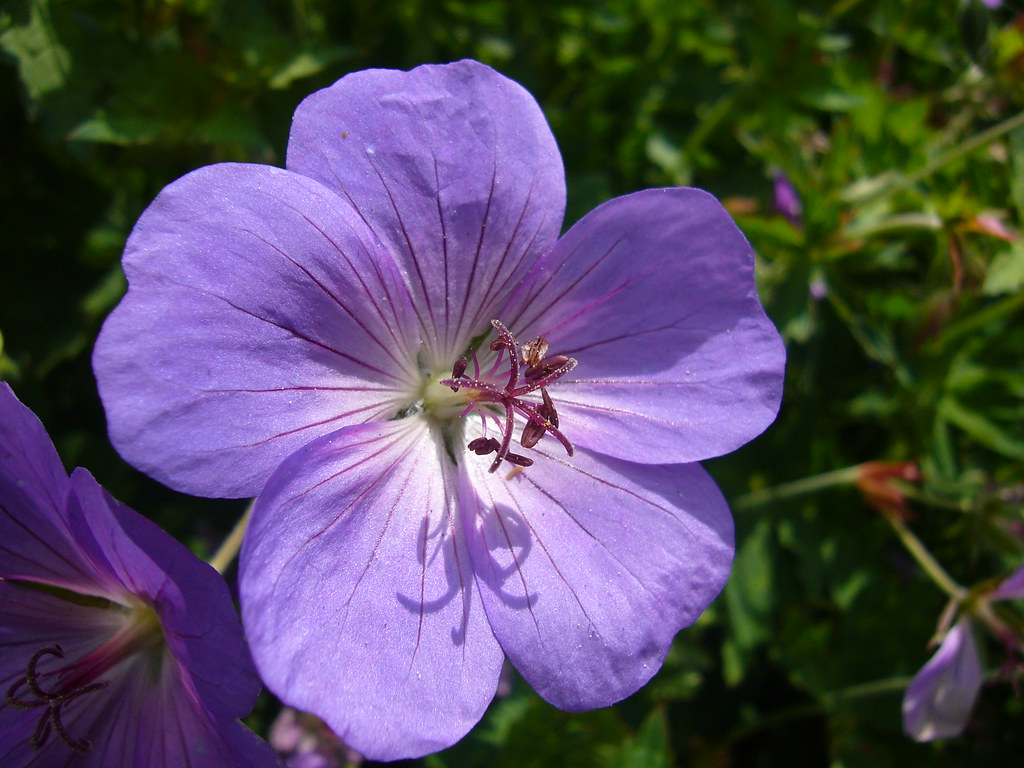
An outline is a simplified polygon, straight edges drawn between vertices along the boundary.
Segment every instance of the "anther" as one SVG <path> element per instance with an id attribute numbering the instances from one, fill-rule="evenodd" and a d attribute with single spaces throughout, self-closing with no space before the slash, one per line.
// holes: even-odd
<path id="1" fill-rule="evenodd" d="M 547 340 L 542 337 L 538 337 L 523 344 L 521 348 L 523 362 L 529 367 L 536 366 L 546 355 L 549 348 L 549 344 Z"/>
<path id="2" fill-rule="evenodd" d="M 524 378 L 528 381 L 534 381 L 549 375 L 565 365 L 571 359 L 564 355 L 557 355 L 538 361 L 537 363 L 528 365 L 524 374 Z"/>
<path id="3" fill-rule="evenodd" d="M 504 460 L 516 466 L 523 467 L 529 467 L 533 465 L 533 460 L 527 457 L 512 453 L 508 453 L 504 456 Z"/>
<path id="4" fill-rule="evenodd" d="M 457 380 L 462 378 L 468 365 L 468 361 L 466 357 L 460 357 L 453 366 L 451 379 Z M 458 384 L 453 384 L 450 388 L 453 392 L 457 392 L 459 388 Z"/>
<path id="5" fill-rule="evenodd" d="M 501 445 L 495 438 L 478 437 L 470 442 L 467 446 L 468 449 L 481 456 L 496 452 L 500 449 Z"/>
<path id="6" fill-rule="evenodd" d="M 544 423 L 538 423 L 531 420 L 524 427 L 520 442 L 524 448 L 533 448 L 544 435 L 548 427 L 558 428 L 558 417 L 553 403 L 545 388 L 541 388 L 543 403 L 537 407 L 537 413 L 544 419 Z"/>

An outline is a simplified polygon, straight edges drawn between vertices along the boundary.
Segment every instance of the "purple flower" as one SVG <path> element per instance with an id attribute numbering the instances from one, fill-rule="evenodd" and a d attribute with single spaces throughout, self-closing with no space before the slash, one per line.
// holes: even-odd
<path id="1" fill-rule="evenodd" d="M 128 460 L 175 488 L 198 494 L 259 497 L 242 551 L 240 579 L 244 621 L 263 680 L 285 703 L 323 718 L 346 743 L 375 760 L 421 755 L 455 743 L 480 719 L 497 686 L 504 654 L 547 701 L 570 711 L 606 706 L 633 693 L 658 670 L 677 631 L 695 621 L 724 585 L 733 552 L 731 515 L 718 489 L 696 461 L 729 452 L 759 434 L 776 417 L 785 357 L 780 338 L 756 298 L 751 247 L 715 199 L 693 188 L 647 190 L 602 204 L 559 238 L 566 194 L 560 156 L 543 115 L 526 90 L 476 61 L 404 71 L 360 71 L 305 99 L 294 116 L 285 170 L 256 165 L 218 165 L 200 169 L 167 187 L 141 217 L 125 249 L 129 292 L 100 333 L 94 363 L 114 443 Z"/>
<path id="2" fill-rule="evenodd" d="M 936 653 L 915 676 L 905 694 L 903 702 L 904 731 L 915 740 L 923 742 L 961 735 L 968 722 L 984 678 L 970 615 L 964 615 L 946 635 Z M 1024 597 L 1024 567 L 1001 582 L 999 586 L 986 596 L 987 602 Z M 1006 638 L 1015 643 L 1016 637 L 1005 627 Z"/>
<path id="3" fill-rule="evenodd" d="M 112 499 L 85 469 L 76 469 L 69 479 L 40 421 L 16 398 L 8 385 L 0 382 L 0 683 L 4 692 L 0 707 L 0 764 L 7 767 L 169 766 L 268 768 L 279 764 L 271 750 L 236 720 L 250 711 L 260 688 L 226 586 L 217 573 L 150 522 Z"/>
<path id="4" fill-rule="evenodd" d="M 1024 566 L 1006 578 L 988 596 L 990 600 L 1020 599 L 1024 599 Z"/>
<path id="5" fill-rule="evenodd" d="M 903 702 L 904 731 L 916 741 L 923 742 L 960 735 L 966 726 L 983 681 L 983 675 L 970 617 L 964 616 L 949 631 L 935 654 L 914 677 L 905 694 Z"/>
<path id="6" fill-rule="evenodd" d="M 802 226 L 802 205 L 799 194 L 786 174 L 780 170 L 773 172 L 774 202 L 775 209 L 785 218 L 798 228 Z"/>
<path id="7" fill-rule="evenodd" d="M 270 743 L 285 759 L 287 768 L 341 768 L 358 765 L 361 761 L 361 757 L 340 740 L 323 722 L 314 716 L 285 707 L 271 725 L 268 738 Z"/>

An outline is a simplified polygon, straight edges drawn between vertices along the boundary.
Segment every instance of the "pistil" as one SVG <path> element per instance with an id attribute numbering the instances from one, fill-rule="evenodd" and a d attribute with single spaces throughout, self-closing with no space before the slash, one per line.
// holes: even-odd
<path id="1" fill-rule="evenodd" d="M 577 361 L 564 355 L 546 356 L 550 344 L 542 336 L 523 344 L 521 348 L 507 328 L 498 320 L 491 320 L 499 337 L 490 343 L 490 350 L 498 353 L 499 358 L 489 375 L 481 377 L 475 354 L 471 351 L 475 376 L 467 376 L 468 359 L 464 357 L 455 362 L 451 377 L 439 383 L 455 392 L 465 389 L 471 401 L 463 416 L 475 411 L 480 414 L 486 433 L 488 417 L 498 423 L 502 440 L 482 436 L 470 442 L 467 447 L 477 455 L 496 454 L 489 469 L 493 474 L 504 460 L 518 467 L 530 467 L 533 463 L 532 459 L 509 451 L 517 412 L 527 420 L 519 443 L 525 448 L 533 448 L 545 434 L 551 434 L 565 449 L 571 457 L 574 452 L 573 446 L 559 429 L 558 415 L 546 388 L 575 368 Z M 498 369 L 498 364 L 504 352 L 508 353 L 509 368 L 507 380 L 501 385 L 491 379 Z M 539 404 L 524 400 L 524 396 L 539 391 L 542 398 Z M 485 404 L 494 404 L 504 411 L 499 415 Z"/>

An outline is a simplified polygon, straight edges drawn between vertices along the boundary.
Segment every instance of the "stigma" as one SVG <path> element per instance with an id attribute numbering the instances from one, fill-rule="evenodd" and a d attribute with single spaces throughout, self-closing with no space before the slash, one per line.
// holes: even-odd
<path id="1" fill-rule="evenodd" d="M 72 752 L 83 755 L 91 753 L 94 745 L 87 737 L 74 737 L 65 722 L 66 709 L 72 705 L 79 707 L 98 706 L 95 695 L 110 685 L 109 673 L 124 660 L 137 654 L 161 648 L 165 643 L 160 620 L 149 606 L 137 606 L 125 616 L 124 624 L 98 648 L 74 661 L 66 660 L 63 648 L 58 644 L 40 647 L 29 657 L 25 670 L 7 690 L 3 703 L 14 709 L 39 711 L 39 719 L 29 741 L 37 752 L 46 745 L 53 733 Z M 47 670 L 40 669 L 41 662 L 48 657 L 53 657 Z"/>
<path id="2" fill-rule="evenodd" d="M 440 384 L 468 396 L 470 403 L 461 416 L 477 413 L 482 420 L 484 435 L 469 442 L 466 448 L 477 455 L 495 454 L 488 472 L 494 473 L 504 461 L 520 468 L 532 466 L 533 459 L 510 451 L 517 413 L 526 420 L 519 442 L 523 448 L 532 449 L 547 433 L 559 442 L 570 457 L 575 452 L 572 444 L 559 429 L 558 415 L 547 388 L 576 367 L 578 360 L 562 355 L 547 356 L 550 344 L 541 336 L 520 346 L 505 325 L 496 319 L 490 322 L 499 336 L 488 347 L 498 354 L 491 371 L 482 376 L 475 352 L 471 349 L 468 357 L 461 357 L 454 364 L 450 378 L 443 379 Z M 498 375 L 506 355 L 508 362 L 508 376 Z M 490 424 L 498 429 L 498 438 L 486 435 Z M 526 400 L 524 396 L 539 392 L 540 402 Z M 471 357 L 473 366 L 473 376 L 467 375 Z"/>

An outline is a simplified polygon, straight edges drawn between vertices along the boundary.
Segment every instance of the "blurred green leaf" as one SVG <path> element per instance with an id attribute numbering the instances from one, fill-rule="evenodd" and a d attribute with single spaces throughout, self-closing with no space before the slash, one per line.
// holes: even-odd
<path id="1" fill-rule="evenodd" d="M 26 19 L 21 23 L 14 21 L 0 33 L 0 49 L 17 59 L 21 77 L 29 97 L 36 102 L 48 94 L 65 86 L 72 64 L 69 52 L 60 42 L 52 20 L 49 0 L 23 0 L 13 5 L 16 15 Z"/>
<path id="2" fill-rule="evenodd" d="M 1013 437 L 995 423 L 978 412 L 968 409 L 951 397 L 947 397 L 940 403 L 940 414 L 967 433 L 981 444 L 1010 458 L 1024 462 L 1024 440 Z"/>
<path id="3" fill-rule="evenodd" d="M 995 295 L 1015 293 L 1024 288 L 1024 242 L 1017 240 L 1006 250 L 997 255 L 988 268 L 982 290 L 987 295 Z"/>
<path id="4" fill-rule="evenodd" d="M 272 89 L 284 89 L 289 87 L 298 80 L 307 78 L 320 73 L 330 66 L 354 54 L 354 50 L 346 46 L 334 46 L 332 47 L 298 52 L 294 57 L 268 78 L 268 86 Z"/>

